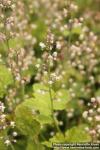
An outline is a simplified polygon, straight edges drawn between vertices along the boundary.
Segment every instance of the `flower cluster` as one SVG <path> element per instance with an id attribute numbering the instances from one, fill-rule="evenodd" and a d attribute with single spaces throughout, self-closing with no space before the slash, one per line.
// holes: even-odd
<path id="1" fill-rule="evenodd" d="M 24 76 L 23 77 L 22 72 L 28 70 L 28 68 L 32 63 L 33 57 L 32 59 L 33 55 L 33 53 L 31 50 L 28 54 L 27 56 L 27 54 L 25 50 L 26 49 L 21 48 L 20 50 L 11 49 L 10 47 L 7 60 L 8 62 L 9 68 L 11 71 L 16 81 L 21 82 L 21 84 L 23 84 L 28 81 L 29 81 L 29 77 Z"/>
<path id="2" fill-rule="evenodd" d="M 11 7 L 13 0 L 0 0 L 0 5 L 3 9 L 3 7 L 7 8 L 5 7 Z"/>
<path id="3" fill-rule="evenodd" d="M 8 118 L 6 113 L 5 112 L 5 107 L 3 103 L 1 101 L 0 104 L 0 133 L 1 131 L 4 132 L 8 129 L 11 128 L 12 130 L 11 134 L 9 136 L 5 135 L 6 136 L 0 136 L 0 140 L 3 140 L 5 144 L 6 146 L 7 144 L 7 146 L 11 144 L 11 142 L 16 142 L 16 139 L 13 139 L 17 136 L 17 132 L 13 130 L 16 130 L 14 129 L 15 127 L 15 122 L 14 121 L 10 121 L 6 118 Z"/>
<path id="4" fill-rule="evenodd" d="M 95 97 L 97 98 L 93 97 L 92 99 L 91 97 L 91 101 L 92 102 L 88 103 L 88 108 L 89 106 L 88 110 L 83 112 L 83 116 L 85 120 L 86 119 L 87 122 L 88 120 L 89 125 L 90 126 L 85 128 L 88 133 L 89 131 L 89 133 L 91 136 L 93 141 L 98 141 L 96 140 L 100 138 L 100 97 Z"/>
<path id="5" fill-rule="evenodd" d="M 4 113 L 5 106 L 4 105 L 1 101 L 0 104 L 0 130 L 7 128 L 6 127 L 5 123 L 5 119 L 6 115 Z"/>

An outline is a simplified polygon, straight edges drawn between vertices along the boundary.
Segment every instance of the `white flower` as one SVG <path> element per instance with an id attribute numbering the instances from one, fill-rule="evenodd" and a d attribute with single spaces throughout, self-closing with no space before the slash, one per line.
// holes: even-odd
<path id="1" fill-rule="evenodd" d="M 20 75 L 17 75 L 16 78 L 17 81 L 20 81 L 21 79 Z"/>
<path id="2" fill-rule="evenodd" d="M 4 112 L 5 106 L 4 105 L 0 103 L 0 111 Z"/>
<path id="3" fill-rule="evenodd" d="M 61 45 L 60 42 L 57 42 L 56 45 L 57 49 L 61 49 Z"/>
<path id="4" fill-rule="evenodd" d="M 89 117 L 87 118 L 90 123 L 93 119 L 92 118 L 92 117 Z"/>
<path id="5" fill-rule="evenodd" d="M 88 114 L 88 112 L 86 111 L 83 112 L 83 117 L 86 118 L 87 118 Z"/>
<path id="6" fill-rule="evenodd" d="M 49 134 L 52 136 L 54 136 L 55 133 L 53 131 Z"/>
<path id="7" fill-rule="evenodd" d="M 91 130 L 90 133 L 90 134 L 95 135 L 96 133 L 96 131 L 95 130 Z"/>
<path id="8" fill-rule="evenodd" d="M 90 109 L 89 112 L 91 115 L 93 113 L 93 109 Z"/>
<path id="9" fill-rule="evenodd" d="M 97 101 L 100 105 L 100 97 L 97 97 Z"/>
<path id="10" fill-rule="evenodd" d="M 95 120 L 98 121 L 100 121 L 100 116 L 98 115 L 99 116 L 95 116 Z"/>
<path id="11" fill-rule="evenodd" d="M 100 133 L 100 128 L 98 131 L 99 135 Z"/>
<path id="12" fill-rule="evenodd" d="M 57 57 L 57 52 L 54 52 L 53 55 L 55 57 Z"/>
<path id="13" fill-rule="evenodd" d="M 50 80 L 48 83 L 48 84 L 52 85 L 53 83 L 54 82 Z"/>
<path id="14" fill-rule="evenodd" d="M 67 115 L 68 118 L 72 118 L 73 116 L 73 112 L 68 112 Z"/>
<path id="15" fill-rule="evenodd" d="M 13 136 L 16 137 L 18 135 L 17 132 L 13 132 Z"/>
<path id="16" fill-rule="evenodd" d="M 40 64 L 36 64 L 36 68 L 39 68 L 40 66 Z"/>
<path id="17" fill-rule="evenodd" d="M 6 140 L 5 143 L 8 147 L 10 144 L 10 140 Z"/>
<path id="18" fill-rule="evenodd" d="M 100 123 L 98 126 L 97 124 L 97 129 L 100 129 Z"/>
<path id="19" fill-rule="evenodd" d="M 98 112 L 100 113 L 100 108 L 98 108 L 97 111 Z"/>
<path id="20" fill-rule="evenodd" d="M 87 127 L 85 127 L 85 131 L 89 131 L 89 128 Z"/>
<path id="21" fill-rule="evenodd" d="M 43 42 L 40 42 L 39 45 L 43 50 L 46 46 Z"/>
<path id="22" fill-rule="evenodd" d="M 10 122 L 11 127 L 15 127 L 15 122 L 13 121 Z"/>
<path id="23" fill-rule="evenodd" d="M 63 125 L 63 121 L 59 121 L 59 125 L 63 126 L 61 125 Z"/>
<path id="24" fill-rule="evenodd" d="M 95 97 L 91 98 L 91 102 L 93 102 L 93 103 L 97 100 L 94 98 Z"/>

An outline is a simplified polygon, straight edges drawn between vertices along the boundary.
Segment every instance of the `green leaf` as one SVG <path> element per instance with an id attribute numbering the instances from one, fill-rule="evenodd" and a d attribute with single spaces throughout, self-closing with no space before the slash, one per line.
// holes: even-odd
<path id="1" fill-rule="evenodd" d="M 21 104 L 16 108 L 15 113 L 15 119 L 16 125 L 19 129 L 24 135 L 33 136 L 31 137 L 38 135 L 40 130 L 40 126 L 39 122 L 34 119 L 34 115 L 33 115 L 31 110 L 25 105 L 24 104 L 23 102 L 22 104 Z"/>
<path id="2" fill-rule="evenodd" d="M 8 130 L 3 130 L 5 131 L 0 131 L 0 138 L 1 136 L 0 141 L 0 149 L 3 150 L 7 150 L 7 147 L 4 143 L 4 138 L 6 137 L 7 131 Z M 3 140 L 2 138 L 3 136 Z"/>
<path id="3" fill-rule="evenodd" d="M 34 119 L 40 123 L 41 124 L 51 124 L 53 121 L 52 117 L 50 116 L 52 115 L 45 114 L 40 111 L 43 109 L 39 109 L 39 108 L 35 102 L 36 102 L 36 99 L 32 98 L 31 99 L 25 100 L 23 103 L 24 107 L 26 107 L 28 111 L 29 110 L 33 115 Z M 39 112 L 40 113 L 37 112 L 38 110 Z M 43 105 L 42 107 L 44 108 Z"/>
<path id="4" fill-rule="evenodd" d="M 6 92 L 7 91 L 7 87 L 13 83 L 13 81 L 11 73 L 4 65 L 0 65 L 0 98 L 2 98 Z"/>
<path id="5" fill-rule="evenodd" d="M 34 118 L 41 124 L 50 124 L 54 121 L 53 120 L 51 116 L 52 114 L 51 107 L 51 103 L 50 96 L 49 92 L 48 87 L 45 86 L 41 84 L 35 84 L 33 87 L 34 93 L 34 97 L 30 99 L 24 101 L 23 104 L 26 107 L 32 112 L 34 113 L 35 112 Z M 70 99 L 69 96 L 68 92 L 65 90 L 59 90 L 61 91 L 57 92 L 57 95 L 55 95 L 55 94 L 53 90 L 51 90 L 53 98 L 56 96 L 57 99 L 58 98 L 62 99 L 60 101 L 56 101 L 54 100 L 54 110 L 62 110 L 66 108 L 67 103 L 69 100 Z"/>
<path id="6" fill-rule="evenodd" d="M 91 137 L 89 135 L 85 130 L 86 125 L 82 125 L 84 124 L 77 126 L 76 126 L 70 129 L 65 133 L 66 141 L 69 142 L 90 142 L 91 141 Z"/>
<path id="7" fill-rule="evenodd" d="M 46 116 L 51 115 L 51 103 L 49 91 L 48 87 L 45 86 L 41 84 L 36 84 L 33 86 L 34 92 L 34 97 L 35 97 L 32 103 L 33 103 L 34 108 L 38 110 L 39 110 L 40 114 L 44 115 L 48 115 Z M 53 96 L 54 94 L 54 92 L 52 91 Z"/>
<path id="8" fill-rule="evenodd" d="M 56 133 L 56 135 L 54 135 L 51 139 L 50 137 L 49 141 L 44 141 L 42 144 L 48 147 L 52 147 L 52 144 L 55 143 L 61 143 L 65 142 L 65 140 L 64 135 L 60 133 Z"/>
<path id="9" fill-rule="evenodd" d="M 44 85 L 38 84 L 36 84 L 33 86 L 34 90 L 34 95 L 36 100 L 34 100 L 34 103 L 33 101 L 35 107 L 41 112 L 39 113 L 46 115 L 44 114 L 51 115 L 51 103 L 49 91 L 47 86 L 46 88 Z M 53 90 L 51 90 L 53 101 L 53 105 L 54 105 L 53 109 L 56 110 L 61 110 L 65 109 L 67 104 L 70 99 L 70 96 L 67 90 L 60 90 L 56 93 L 55 94 Z"/>
<path id="10" fill-rule="evenodd" d="M 26 150 L 45 150 L 41 143 L 37 142 L 39 141 L 34 141 L 31 139 L 29 139 L 28 142 Z"/>
<path id="11" fill-rule="evenodd" d="M 70 35 L 70 31 L 66 30 L 63 32 L 64 37 L 65 36 L 66 37 Z"/>
<path id="12" fill-rule="evenodd" d="M 51 116 L 48 116 L 39 114 L 39 115 L 36 116 L 36 120 L 42 124 L 52 124 L 53 120 Z"/>
<path id="13" fill-rule="evenodd" d="M 46 26 L 43 21 L 44 20 L 38 20 L 35 22 L 37 26 L 38 27 L 34 30 L 33 28 L 32 35 L 34 36 L 39 40 L 37 41 L 42 41 L 44 38 L 46 34 Z"/>
<path id="14" fill-rule="evenodd" d="M 27 145 L 27 138 L 24 136 L 20 136 L 22 137 L 18 139 L 16 143 L 14 143 L 15 150 L 25 150 Z"/>
<path id="15" fill-rule="evenodd" d="M 100 89 L 98 89 L 95 93 L 96 96 L 100 96 Z"/>
<path id="16" fill-rule="evenodd" d="M 12 48 L 16 48 L 17 42 L 21 48 L 24 44 L 24 41 L 20 38 L 13 38 L 15 39 L 10 39 L 9 42 L 10 47 Z"/>
<path id="17" fill-rule="evenodd" d="M 84 83 L 80 82 L 77 82 L 76 86 L 72 86 L 72 90 L 73 90 L 77 98 L 78 97 L 82 97 L 83 95 L 83 91 L 81 90 L 86 88 L 85 87 Z M 87 98 L 88 98 L 89 94 L 86 92 L 84 92 L 84 97 Z"/>
<path id="18" fill-rule="evenodd" d="M 76 27 L 72 29 L 72 33 L 75 34 L 81 34 L 82 30 L 82 28 L 80 27 Z"/>
<path id="19" fill-rule="evenodd" d="M 3 150 L 7 150 L 7 149 L 6 145 L 5 145 L 3 140 L 0 139 L 0 149 Z"/>
<path id="20" fill-rule="evenodd" d="M 63 90 L 59 90 L 56 95 L 56 100 L 54 102 L 54 110 L 61 110 L 65 109 L 67 104 L 70 100 L 70 96 L 68 91 L 64 89 Z"/>
<path id="21" fill-rule="evenodd" d="M 77 35 L 81 34 L 82 30 L 81 27 L 76 27 L 72 29 L 72 31 L 65 30 L 63 33 L 63 36 L 68 37 L 66 36 L 70 36 L 70 34 L 79 34 Z"/>

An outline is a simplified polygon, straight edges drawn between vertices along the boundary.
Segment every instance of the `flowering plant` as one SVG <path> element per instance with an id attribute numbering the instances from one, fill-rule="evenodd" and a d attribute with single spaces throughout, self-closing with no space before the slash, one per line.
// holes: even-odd
<path id="1" fill-rule="evenodd" d="M 91 0 L 87 0 L 86 2 L 77 0 L 66 0 L 68 1 L 60 0 L 17 0 L 0 0 L 0 146 L 1 150 L 51 150 L 53 143 L 84 142 L 100 142 L 100 91 L 99 87 L 100 83 L 100 69 L 99 32 L 99 21 L 100 17 L 98 5 L 100 1 L 96 0 L 95 3 Z"/>

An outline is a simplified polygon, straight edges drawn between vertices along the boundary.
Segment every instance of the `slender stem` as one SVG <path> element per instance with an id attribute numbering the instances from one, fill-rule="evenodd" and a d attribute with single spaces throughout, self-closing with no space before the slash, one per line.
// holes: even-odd
<path id="1" fill-rule="evenodd" d="M 70 48 L 72 37 L 72 23 L 70 21 L 69 28 L 69 33 L 68 44 L 68 48 L 67 46 L 68 50 L 69 54 L 70 54 Z M 73 20 L 73 17 L 71 9 L 70 12 L 70 19 Z M 71 5 L 71 1 L 69 0 L 69 5 Z M 68 55 L 68 56 L 69 56 L 69 55 Z"/>
<path id="2" fill-rule="evenodd" d="M 15 149 L 12 143 L 10 145 L 12 150 L 16 150 Z"/>
<path id="3" fill-rule="evenodd" d="M 5 42 L 5 43 L 7 47 L 7 57 L 10 49 L 9 42 L 9 41 L 7 33 L 6 24 L 6 16 L 4 14 L 4 32 L 6 37 Z"/>
<path id="4" fill-rule="evenodd" d="M 9 40 L 7 36 L 9 35 L 7 35 L 6 22 L 6 17 L 4 17 L 4 30 L 6 37 L 5 43 L 7 47 L 7 58 L 8 56 L 10 48 L 9 41 Z M 24 99 L 24 93 L 25 89 L 24 85 L 21 84 L 21 97 L 23 101 Z M 20 74 L 22 79 L 21 68 L 18 69 L 20 69 Z M 13 79 L 15 80 L 13 73 L 12 71 Z M 17 55 L 17 51 L 16 53 L 16 57 L 19 57 Z M 18 59 L 15 61 L 18 62 Z M 8 64 L 7 63 L 7 65 L 8 65 Z"/>
<path id="5" fill-rule="evenodd" d="M 49 93 L 51 102 L 51 110 L 52 116 L 55 126 L 57 130 L 57 131 L 61 133 L 61 131 L 59 127 L 56 119 L 54 115 L 54 107 L 53 103 L 52 90 L 50 84 L 48 84 L 49 89 Z M 50 66 L 50 62 L 48 60 L 48 67 L 47 65 L 48 69 L 48 79 L 50 82 L 50 72 L 51 74 Z"/>
<path id="6" fill-rule="evenodd" d="M 25 88 L 25 87 L 22 83 L 21 86 L 21 94 L 22 100 L 24 100 Z"/>
<path id="7" fill-rule="evenodd" d="M 12 150 L 16 150 L 15 149 L 12 143 L 11 142 L 10 140 L 10 145 L 8 146 L 10 146 Z M 6 135 L 8 139 L 9 141 L 10 139 L 10 138 L 6 133 Z"/>

